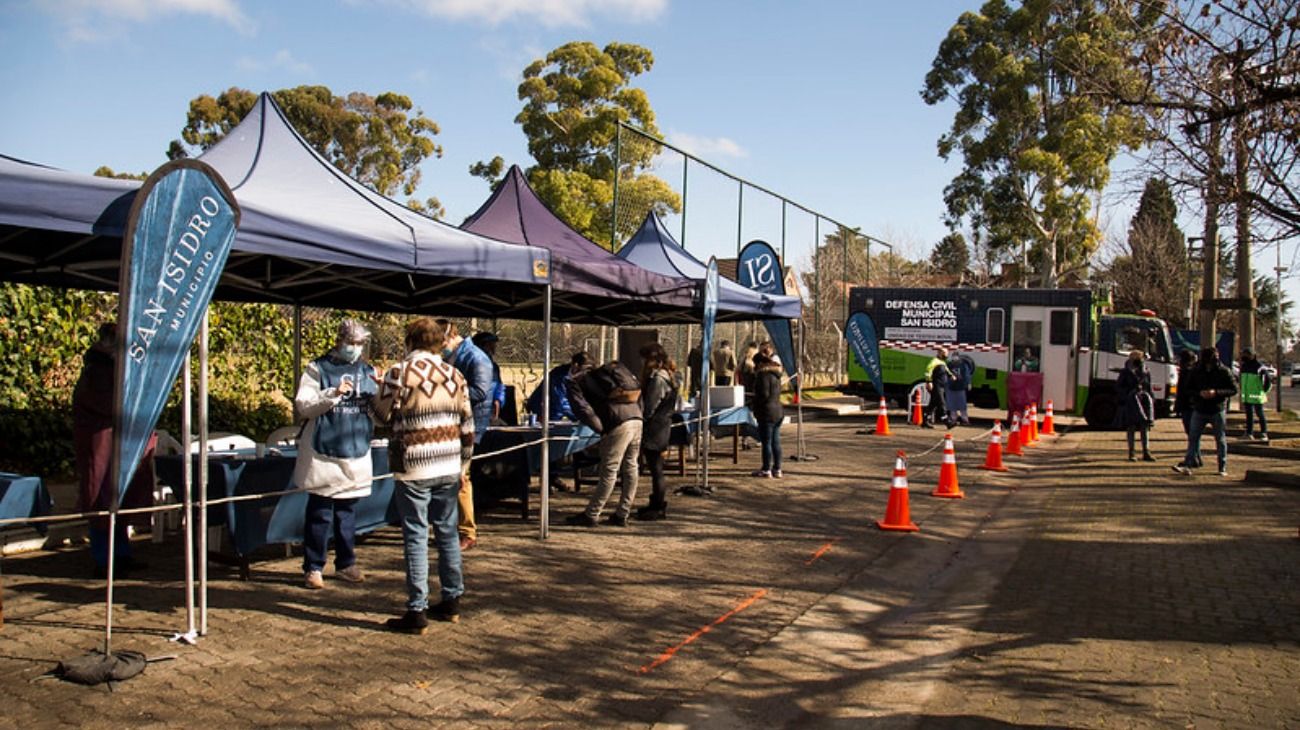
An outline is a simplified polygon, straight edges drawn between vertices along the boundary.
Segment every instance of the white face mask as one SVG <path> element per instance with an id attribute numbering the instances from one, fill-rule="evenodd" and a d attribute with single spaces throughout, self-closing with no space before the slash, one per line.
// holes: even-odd
<path id="1" fill-rule="evenodd" d="M 363 349 L 363 345 L 353 344 L 343 344 L 338 349 L 338 353 L 343 360 L 349 363 L 355 363 L 360 358 Z"/>

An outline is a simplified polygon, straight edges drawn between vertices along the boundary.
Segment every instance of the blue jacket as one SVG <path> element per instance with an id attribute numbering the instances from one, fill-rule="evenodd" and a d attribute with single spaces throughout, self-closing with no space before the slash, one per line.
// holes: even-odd
<path id="1" fill-rule="evenodd" d="M 570 379 L 570 364 L 566 363 L 551 369 L 546 381 L 550 388 L 550 417 L 553 422 L 562 418 L 575 418 L 568 397 L 568 383 Z M 543 384 L 539 384 L 530 395 L 527 404 L 527 409 L 530 413 L 537 414 L 540 418 L 542 407 L 542 390 Z"/>
<path id="2" fill-rule="evenodd" d="M 493 400 L 495 393 L 493 364 L 489 356 L 468 338 L 464 338 L 449 358 L 452 364 L 464 377 L 468 386 L 469 398 L 473 412 L 475 431 L 474 436 L 476 445 L 480 440 L 490 424 Z"/>

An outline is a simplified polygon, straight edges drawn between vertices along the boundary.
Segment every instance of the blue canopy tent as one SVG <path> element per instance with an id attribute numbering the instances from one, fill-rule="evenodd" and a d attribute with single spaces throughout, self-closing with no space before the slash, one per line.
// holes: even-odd
<path id="1" fill-rule="evenodd" d="M 214 167 L 233 189 L 244 216 L 215 297 L 222 300 L 273 302 L 375 311 L 431 312 L 470 316 L 540 316 L 550 267 L 547 253 L 473 235 L 418 214 L 360 185 L 323 160 L 292 128 L 269 95 L 263 94 L 248 116 L 201 159 Z M 8 264 L 0 278 L 11 281 L 77 288 L 116 290 L 122 231 L 139 183 L 65 172 L 0 156 L 0 258 Z"/>
<path id="2" fill-rule="evenodd" d="M 511 166 L 505 177 L 485 203 L 461 225 L 462 229 L 485 236 L 550 252 L 557 319 L 575 319 L 615 325 L 698 321 L 702 299 L 700 282 L 675 275 L 653 272 L 621 259 L 583 236 L 554 214 L 532 189 L 518 166 Z M 587 309 L 584 317 L 569 317 L 564 314 L 576 307 Z"/>
<path id="3" fill-rule="evenodd" d="M 639 229 L 619 251 L 618 256 L 643 268 L 666 275 L 701 280 L 705 277 L 707 266 L 687 252 L 668 231 L 655 213 L 650 211 Z M 754 291 L 726 278 L 720 278 L 719 283 L 718 320 L 723 321 L 766 319 L 798 319 L 801 315 L 801 302 L 799 297 L 770 295 Z"/>

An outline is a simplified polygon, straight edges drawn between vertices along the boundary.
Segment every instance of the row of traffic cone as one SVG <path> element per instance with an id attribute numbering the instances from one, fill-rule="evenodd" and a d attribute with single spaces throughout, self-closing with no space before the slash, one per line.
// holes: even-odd
<path id="1" fill-rule="evenodd" d="M 902 451 L 898 451 L 885 518 L 876 523 L 881 530 L 910 532 L 920 530 L 911 520 L 906 467 L 906 454 Z M 946 433 L 938 486 L 931 496 L 960 499 L 965 497 L 959 486 L 954 443 L 951 435 Z M 1036 445 L 1039 439 L 1036 414 L 1036 403 L 1025 409 L 1025 428 L 1022 435 L 1020 414 L 1013 414 L 1007 452 L 1013 455 L 1023 455 L 1022 445 Z M 1003 460 L 1001 422 L 995 420 L 983 469 L 997 471 L 1007 471 Z M 882 396 L 876 431 L 877 435 L 890 435 L 885 400 Z M 1052 402 L 1048 401 L 1042 434 L 1055 435 Z"/>
<path id="2" fill-rule="evenodd" d="M 1037 404 L 1035 403 L 1025 408 L 1025 423 L 1029 434 L 1022 443 L 1030 445 L 1037 443 L 1040 435 L 1037 422 Z M 884 436 L 892 435 L 889 425 L 887 399 L 882 395 L 879 402 L 877 420 L 873 435 Z M 909 424 L 920 426 L 923 422 L 924 416 L 921 401 L 921 393 L 919 389 L 915 391 L 912 405 L 908 420 Z M 1054 429 L 1053 402 L 1048 399 L 1041 434 L 1046 435 L 1058 435 Z M 1018 420 L 1018 415 L 1013 413 L 1013 420 Z M 1013 432 L 1017 429 L 1013 422 Z"/>

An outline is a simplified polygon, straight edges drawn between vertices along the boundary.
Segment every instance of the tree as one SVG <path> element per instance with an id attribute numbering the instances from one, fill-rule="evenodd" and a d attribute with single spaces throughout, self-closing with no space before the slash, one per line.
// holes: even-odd
<path id="1" fill-rule="evenodd" d="M 341 171 L 386 196 L 413 195 L 421 181 L 420 164 L 429 157 L 441 157 L 443 148 L 433 140 L 440 130 L 436 123 L 414 108 L 410 98 L 390 91 L 373 96 L 358 91 L 337 97 L 325 86 L 300 86 L 271 93 L 293 126 L 315 150 Z M 253 108 L 259 96 L 245 89 L 231 88 L 214 97 L 204 94 L 191 100 L 181 139 L 172 141 L 167 155 L 174 160 L 215 146 Z M 408 198 L 407 205 L 429 216 L 438 218 L 445 212 L 436 198 L 421 200 Z"/>
<path id="2" fill-rule="evenodd" d="M 101 166 L 92 173 L 94 176 L 118 179 L 138 180 L 142 181 L 148 178 L 149 173 L 143 172 L 136 174 L 124 172 L 115 172 L 111 167 L 105 166 Z"/>
<path id="3" fill-rule="evenodd" d="M 1109 165 L 1120 149 L 1141 144 L 1143 127 L 1132 109 L 1080 92 L 1080 79 L 1096 73 L 1121 79 L 1127 50 L 1137 29 L 1152 21 L 1145 15 L 1125 15 L 1127 5 L 1099 0 L 1025 0 L 1014 7 L 1006 0 L 988 0 L 978 12 L 963 13 L 941 44 L 925 82 L 921 97 L 931 106 L 953 98 L 959 105 L 950 130 L 938 140 L 938 153 L 946 160 L 956 151 L 963 155 L 964 167 L 943 192 L 950 225 L 957 226 L 964 220 L 987 231 L 989 247 L 997 249 L 1033 248 L 1043 286 L 1054 286 L 1059 274 L 1086 266 L 1088 256 L 1098 245 L 1099 232 L 1090 212 L 1089 199 L 1102 191 L 1109 178 Z"/>
<path id="4" fill-rule="evenodd" d="M 1187 326 L 1190 279 L 1184 235 L 1177 225 L 1177 207 L 1168 183 L 1158 178 L 1150 178 L 1147 183 L 1128 231 L 1127 244 L 1105 273 L 1104 278 L 1112 284 L 1115 305 L 1118 311 L 1132 312 L 1146 308 L 1153 309 L 1170 322 L 1180 327 Z"/>
<path id="5" fill-rule="evenodd" d="M 964 236 L 959 232 L 952 232 L 942 238 L 931 253 L 930 261 L 935 270 L 943 274 L 962 276 L 966 273 L 970 262 L 969 250 Z"/>
<path id="6" fill-rule="evenodd" d="M 658 137 L 655 116 L 644 91 L 630 85 L 633 78 L 650 70 L 654 57 L 648 49 L 632 44 L 610 43 L 602 49 L 589 42 L 569 42 L 526 67 L 517 93 L 524 106 L 515 119 L 528 139 L 528 149 L 537 164 L 526 170 L 530 184 L 561 218 L 589 238 L 600 243 L 624 239 L 636 230 L 648 209 L 662 214 L 681 210 L 681 199 L 665 182 L 646 171 L 661 147 L 636 133 L 619 133 L 619 122 L 627 123 Z M 471 173 L 496 184 L 506 169 L 499 157 L 470 166 Z M 614 182 L 617 173 L 619 203 L 617 231 L 613 229 Z"/>

